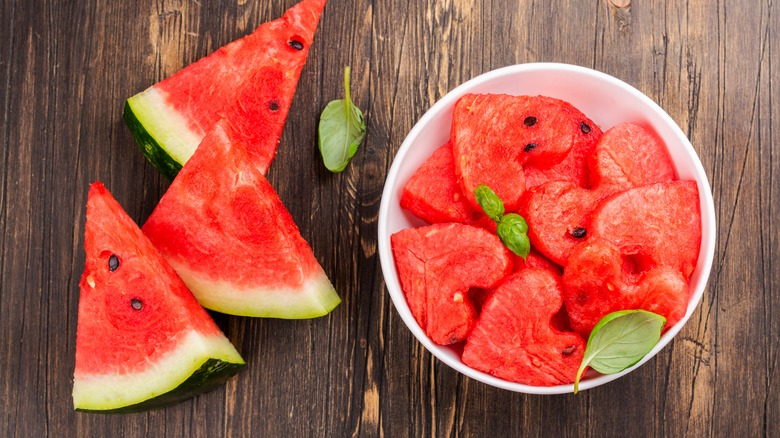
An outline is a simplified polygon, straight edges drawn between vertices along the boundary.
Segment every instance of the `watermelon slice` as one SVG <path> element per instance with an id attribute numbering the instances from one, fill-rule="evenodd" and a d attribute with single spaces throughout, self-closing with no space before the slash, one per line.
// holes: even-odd
<path id="1" fill-rule="evenodd" d="M 586 343 L 577 333 L 559 330 L 553 320 L 561 309 L 563 302 L 560 278 L 548 270 L 529 268 L 512 275 L 501 283 L 483 306 L 479 319 L 465 345 L 462 357 L 463 362 L 471 367 L 508 380 L 530 385 L 547 386 L 572 383 L 582 359 Z"/>
<path id="2" fill-rule="evenodd" d="M 223 120 L 204 139 L 200 146 L 175 179 L 143 227 L 143 231 L 182 278 L 203 306 L 216 311 L 237 315 L 294 319 L 318 317 L 328 313 L 340 303 L 339 297 L 275 191 L 251 160 L 249 153 L 229 121 Z"/>
<path id="3" fill-rule="evenodd" d="M 86 263 L 80 286 L 73 396 L 74 408 L 83 411 L 133 412 L 166 405 L 208 390 L 238 372 L 245 363 L 233 346 L 171 268 L 101 183 L 96 181 L 89 190 L 85 234 Z"/>
<path id="4" fill-rule="evenodd" d="M 492 287 L 511 272 L 512 266 L 509 252 L 496 235 L 478 227 L 454 223 L 447 223 L 403 230 L 391 235 L 391 244 L 401 284 L 411 311 L 420 326 L 434 342 L 443 345 L 455 344 L 464 340 L 468 335 L 476 319 L 476 309 L 470 293 L 471 288 L 486 289 Z"/>
<path id="5" fill-rule="evenodd" d="M 245 143 L 261 171 L 265 173 L 274 156 L 294 93 L 326 1 L 322 0 L 304 0 L 288 10 L 280 19 L 260 25 L 252 34 L 231 43 L 127 100 L 125 107 L 124 117 L 135 138 L 152 164 L 171 180 L 191 156 L 203 138 L 220 119 L 227 118 L 235 125 L 239 137 Z"/>

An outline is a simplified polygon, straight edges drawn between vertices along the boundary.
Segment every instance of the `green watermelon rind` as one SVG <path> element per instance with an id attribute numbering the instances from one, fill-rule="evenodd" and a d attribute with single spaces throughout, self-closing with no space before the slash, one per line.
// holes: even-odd
<path id="1" fill-rule="evenodd" d="M 165 104 L 165 98 L 152 86 L 145 91 L 135 95 L 127 100 L 124 109 L 124 119 L 144 154 L 153 166 L 159 170 L 165 177 L 172 181 L 184 164 L 192 155 L 200 142 L 202 136 L 188 128 L 188 122 L 179 112 Z"/>
<path id="2" fill-rule="evenodd" d="M 203 307 L 222 313 L 240 316 L 287 319 L 307 319 L 325 316 L 340 304 L 341 300 L 324 271 L 310 278 L 298 288 L 268 288 L 242 288 L 227 282 L 216 281 L 199 276 L 185 265 L 169 258 L 170 263 Z"/>
<path id="3" fill-rule="evenodd" d="M 212 390 L 239 372 L 246 364 L 227 338 L 222 335 L 203 335 L 193 331 L 182 340 L 180 346 L 157 363 L 150 365 L 148 370 L 137 373 L 126 373 L 122 375 L 75 376 L 74 381 L 73 401 L 75 410 L 81 412 L 106 413 L 133 413 L 164 407 Z"/>

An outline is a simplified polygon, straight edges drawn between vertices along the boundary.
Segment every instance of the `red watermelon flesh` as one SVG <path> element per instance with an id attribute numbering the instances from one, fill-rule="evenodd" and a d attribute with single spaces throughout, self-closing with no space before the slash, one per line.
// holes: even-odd
<path id="1" fill-rule="evenodd" d="M 401 230 L 391 236 L 391 244 L 401 285 L 412 313 L 419 325 L 434 342 L 443 345 L 455 344 L 464 340 L 471 330 L 477 315 L 469 292 L 471 288 L 489 289 L 511 272 L 512 267 L 509 252 L 495 235 L 483 229 L 464 224 L 450 223 Z"/>
<path id="2" fill-rule="evenodd" d="M 589 226 L 589 216 L 599 200 L 597 193 L 580 187 L 568 181 L 553 181 L 531 189 L 520 210 L 529 225 L 528 235 L 534 248 L 561 266 L 565 265 L 570 253 L 577 244 L 583 241 Z"/>
<path id="3" fill-rule="evenodd" d="M 230 43 L 128 100 L 125 116 L 134 134 L 152 163 L 172 178 L 178 169 L 187 161 L 203 138 L 220 119 L 227 118 L 235 125 L 237 137 L 246 144 L 249 152 L 262 172 L 266 172 L 274 156 L 302 69 L 306 60 L 326 0 L 304 0 L 291 8 L 279 19 L 262 24 L 251 34 Z"/>
<path id="4" fill-rule="evenodd" d="M 222 121 L 206 136 L 196 152 L 177 176 L 144 226 L 144 232 L 187 284 L 203 306 L 221 312 L 239 315 L 297 319 L 321 316 L 331 311 L 340 301 L 330 282 L 275 191 L 254 164 L 245 147 L 228 121 Z"/>
<path id="5" fill-rule="evenodd" d="M 622 123 L 613 127 L 606 132 L 597 146 L 591 158 L 591 186 L 613 193 L 631 188 L 662 182 L 672 181 L 676 179 L 674 168 L 665 146 L 661 140 L 653 131 L 635 123 Z"/>
<path id="6" fill-rule="evenodd" d="M 590 173 L 589 160 L 603 134 L 599 126 L 577 110 L 574 114 L 575 120 L 579 120 L 585 126 L 581 126 L 580 133 L 575 135 L 574 142 L 570 151 L 562 161 L 549 167 L 543 167 L 530 163 L 524 167 L 526 185 L 528 189 L 539 186 L 547 182 L 556 181 L 569 181 L 580 187 L 586 188 L 590 187 Z"/>
<path id="7" fill-rule="evenodd" d="M 231 370 L 221 380 L 238 371 L 245 363 L 178 276 L 101 183 L 97 182 L 91 186 L 88 197 L 85 236 L 86 261 L 80 287 L 73 398 L 76 409 L 97 411 L 151 407 L 150 400 L 166 404 L 161 396 L 172 395 L 167 401 L 177 401 L 176 389 L 190 391 L 194 388 L 181 388 L 186 381 L 210 360 L 219 360 Z M 207 372 L 200 384 L 209 384 L 211 377 L 219 377 Z"/>
<path id="8" fill-rule="evenodd" d="M 498 286 L 483 307 L 479 319 L 467 341 L 461 358 L 466 365 L 504 379 L 528 385 L 547 386 L 572 383 L 583 357 L 585 342 L 577 333 L 561 331 L 553 323 L 563 304 L 562 291 L 559 277 L 546 270 L 536 269 L 525 269 L 507 278 Z"/>
<path id="9" fill-rule="evenodd" d="M 515 211 L 526 186 L 523 168 L 527 164 L 542 167 L 550 167 L 562 161 L 570 151 L 576 137 L 584 134 L 576 114 L 581 114 L 569 104 L 560 100 L 542 96 L 517 96 L 482 94 L 466 94 L 455 104 L 451 134 L 456 174 L 466 197 L 475 209 L 479 207 L 474 196 L 474 189 L 481 184 L 486 184 L 502 199 L 508 211 Z"/>
<path id="10" fill-rule="evenodd" d="M 470 222 L 475 212 L 465 198 L 456 179 L 451 143 L 449 142 L 437 149 L 417 170 L 404 187 L 399 205 L 429 223 L 458 222 L 465 223 Z"/>
<path id="11" fill-rule="evenodd" d="M 598 238 L 592 238 L 576 247 L 572 253 L 564 270 L 563 278 L 565 303 L 571 327 L 586 337 L 603 316 L 615 311 L 629 309 L 642 309 L 659 314 L 667 318 L 666 328 L 676 324 L 685 314 L 689 297 L 689 290 L 687 281 L 678 270 L 662 264 L 652 256 L 641 251 L 627 252 L 606 240 Z"/>
<path id="12" fill-rule="evenodd" d="M 673 268 L 681 272 L 685 279 L 689 278 L 697 262 L 701 240 L 701 219 L 698 189 L 695 181 L 676 181 L 664 183 L 660 183 L 628 190 L 605 200 L 599 204 L 592 214 L 589 232 L 593 235 L 613 242 L 622 252 L 633 253 L 641 250 L 659 263 Z"/>

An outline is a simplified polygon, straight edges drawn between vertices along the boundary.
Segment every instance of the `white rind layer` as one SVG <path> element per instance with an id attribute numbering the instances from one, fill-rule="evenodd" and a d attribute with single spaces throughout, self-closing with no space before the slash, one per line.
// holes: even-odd
<path id="1" fill-rule="evenodd" d="M 168 104 L 164 93 L 152 87 L 130 98 L 127 102 L 135 116 L 150 136 L 166 151 L 168 155 L 183 166 L 193 154 L 202 139 L 204 134 L 189 129 L 189 121 L 183 117 L 181 113 Z M 152 157 L 158 154 L 154 151 L 147 151 L 147 157 L 151 153 Z M 143 145 L 148 148 L 154 146 L 148 145 Z"/>
<path id="2" fill-rule="evenodd" d="M 322 271 L 308 279 L 300 288 L 273 288 L 267 287 L 239 288 L 230 283 L 206 279 L 189 270 L 187 266 L 170 259 L 170 263 L 203 307 L 223 313 L 244 316 L 289 319 L 305 319 L 324 316 L 337 306 L 341 301 L 326 274 Z"/>
<path id="3" fill-rule="evenodd" d="M 73 398 L 75 409 L 103 411 L 122 408 L 134 405 L 172 391 L 183 383 L 209 359 L 216 359 L 235 364 L 244 364 L 244 361 L 227 338 L 221 333 L 206 336 L 192 329 L 184 335 L 177 348 L 169 352 L 164 358 L 149 366 L 146 370 L 139 372 L 104 374 L 91 374 L 77 373 L 74 378 Z"/>

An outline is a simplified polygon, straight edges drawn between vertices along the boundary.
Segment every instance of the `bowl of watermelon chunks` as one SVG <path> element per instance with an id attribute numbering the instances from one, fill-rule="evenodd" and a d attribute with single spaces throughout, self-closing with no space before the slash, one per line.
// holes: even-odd
<path id="1" fill-rule="evenodd" d="M 713 261 L 716 230 L 714 207 L 708 179 L 694 148 L 673 119 L 651 99 L 621 80 L 591 69 L 564 64 L 534 63 L 511 66 L 485 73 L 455 88 L 428 110 L 410 132 L 398 151 L 387 177 L 380 207 L 378 231 L 379 252 L 387 289 L 401 318 L 419 341 L 440 360 L 465 375 L 492 386 L 523 393 L 558 394 L 593 388 L 623 376 L 655 356 L 682 328 L 702 299 Z M 646 345 L 640 355 L 619 348 L 625 343 Z"/>

